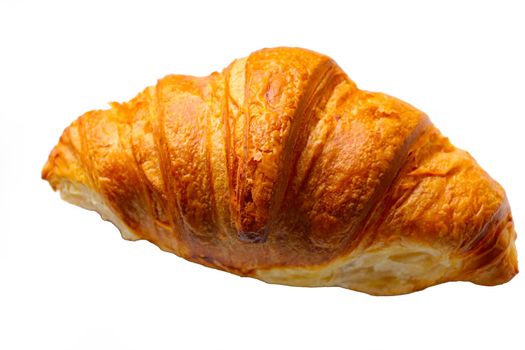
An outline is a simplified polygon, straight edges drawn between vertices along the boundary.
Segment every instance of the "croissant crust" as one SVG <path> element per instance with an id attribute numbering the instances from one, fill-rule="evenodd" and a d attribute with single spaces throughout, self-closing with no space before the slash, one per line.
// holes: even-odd
<path id="1" fill-rule="evenodd" d="M 505 192 L 475 161 L 467 152 L 457 149 L 435 128 L 426 115 L 412 106 L 388 95 L 359 90 L 330 57 L 299 48 L 262 49 L 243 59 L 236 60 L 221 72 L 204 77 L 177 75 L 166 76 L 127 103 L 112 103 L 110 109 L 87 112 L 66 128 L 43 169 L 42 175 L 68 202 L 99 212 L 103 218 L 114 223 L 127 240 L 145 239 L 188 260 L 243 276 L 250 276 L 272 283 L 300 286 L 339 286 L 377 295 L 391 295 L 407 293 L 448 281 L 469 281 L 483 285 L 497 285 L 508 281 L 518 272 L 513 221 Z"/>

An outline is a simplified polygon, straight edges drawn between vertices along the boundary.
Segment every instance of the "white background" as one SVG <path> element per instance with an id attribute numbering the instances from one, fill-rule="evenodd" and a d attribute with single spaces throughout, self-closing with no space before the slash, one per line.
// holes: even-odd
<path id="1" fill-rule="evenodd" d="M 297 349 L 301 348 L 406 349 L 525 349 L 525 277 L 522 273 L 506 285 L 491 288 L 453 282 L 410 295 L 395 297 L 376 297 L 338 288 L 296 288 L 272 285 L 199 266 L 159 250 L 149 243 L 122 241 L 117 230 L 94 214 L 63 202 L 40 177 L 40 170 L 64 128 L 85 111 L 105 107 L 108 101 L 125 101 L 167 73 L 206 75 L 255 50 L 280 45 L 305 47 L 330 55 L 362 89 L 382 91 L 405 100 L 426 112 L 456 146 L 469 150 L 481 165 L 505 187 L 514 213 L 520 254 L 525 257 L 525 131 L 525 48 L 525 12 L 518 1 L 459 1 L 447 2 L 363 1 L 359 3 L 323 1 L 199 2 L 99 2 L 1 1 L 0 15 L 0 349 Z"/>

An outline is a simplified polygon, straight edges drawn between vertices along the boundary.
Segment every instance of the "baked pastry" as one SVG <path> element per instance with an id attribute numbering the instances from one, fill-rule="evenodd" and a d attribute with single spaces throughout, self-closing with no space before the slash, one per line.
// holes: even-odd
<path id="1" fill-rule="evenodd" d="M 407 293 L 448 281 L 469 281 L 483 285 L 495 285 L 509 281 L 518 271 L 512 215 L 503 188 L 487 175 L 468 153 L 454 147 L 433 125 L 425 114 L 408 104 L 387 95 L 359 90 L 330 57 L 300 48 L 276 48 L 260 50 L 207 77 L 168 75 L 127 103 L 111 103 L 111 109 L 86 112 L 68 127 L 51 153 L 41 175 L 69 202 L 97 212 L 116 225 L 126 240 L 145 239 L 188 260 L 243 276 L 251 276 L 267 282 L 298 286 L 339 286 L 376 295 L 391 295 Z"/>

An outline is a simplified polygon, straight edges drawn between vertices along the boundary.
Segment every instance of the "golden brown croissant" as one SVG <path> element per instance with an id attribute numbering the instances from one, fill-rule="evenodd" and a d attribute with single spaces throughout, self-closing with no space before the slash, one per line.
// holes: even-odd
<path id="1" fill-rule="evenodd" d="M 391 295 L 412 292 L 443 282 L 463 280 L 485 285 L 495 285 L 509 281 L 518 271 L 513 221 L 504 190 L 484 172 L 469 154 L 452 146 L 419 110 L 390 96 L 360 90 L 330 58 L 311 51 L 295 48 L 263 49 L 234 62 L 222 72 L 202 78 L 178 75 L 168 75 L 127 103 L 111 103 L 111 109 L 88 112 L 72 123 L 64 132 L 43 170 L 42 176 L 69 202 L 99 212 L 103 218 L 112 221 L 127 240 L 145 239 L 188 260 L 243 276 L 251 276 L 268 282 L 300 286 L 339 286 L 377 295 Z"/>

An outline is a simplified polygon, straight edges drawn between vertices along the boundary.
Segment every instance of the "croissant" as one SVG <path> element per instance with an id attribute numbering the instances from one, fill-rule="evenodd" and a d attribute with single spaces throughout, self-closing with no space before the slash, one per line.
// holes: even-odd
<path id="1" fill-rule="evenodd" d="M 254 52 L 246 58 L 236 60 L 220 73 L 215 72 L 206 77 L 168 75 L 127 103 L 111 103 L 111 109 L 87 112 L 66 128 L 43 169 L 42 176 L 66 201 L 96 212 L 116 225 L 126 240 L 144 239 L 185 259 L 242 276 L 249 276 L 271 283 L 299 286 L 338 286 L 375 295 L 394 295 L 408 293 L 448 281 L 468 281 L 482 285 L 495 285 L 507 282 L 518 272 L 513 220 L 505 192 L 475 161 L 467 152 L 455 148 L 433 125 L 425 114 L 408 104 L 387 95 L 359 90 L 333 60 L 326 56 L 300 48 L 272 48 Z"/>

